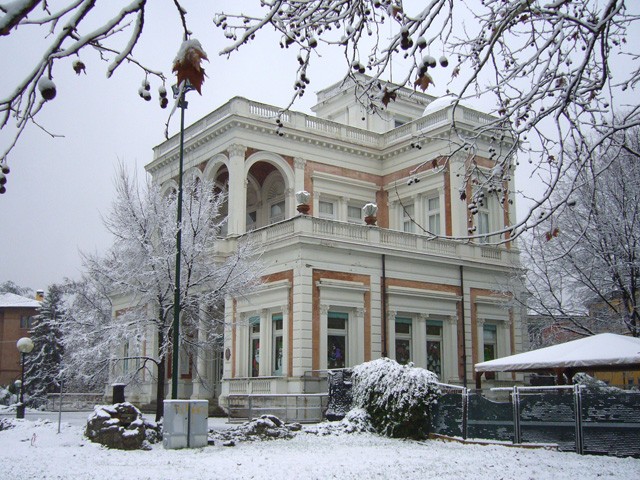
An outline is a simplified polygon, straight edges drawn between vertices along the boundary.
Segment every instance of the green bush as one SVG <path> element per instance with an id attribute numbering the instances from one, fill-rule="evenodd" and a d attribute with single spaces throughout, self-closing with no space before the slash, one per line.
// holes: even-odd
<path id="1" fill-rule="evenodd" d="M 378 433 L 389 437 L 423 439 L 428 436 L 430 423 L 430 410 L 440 394 L 436 375 L 428 370 L 408 365 L 401 365 L 387 357 L 355 366 L 353 370 L 353 408 L 362 408 L 368 413 L 372 425 Z"/>

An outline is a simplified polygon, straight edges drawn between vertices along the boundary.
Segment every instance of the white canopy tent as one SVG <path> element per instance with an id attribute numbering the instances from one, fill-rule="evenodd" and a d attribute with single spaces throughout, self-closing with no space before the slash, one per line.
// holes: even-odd
<path id="1" fill-rule="evenodd" d="M 484 372 L 552 372 L 556 374 L 560 383 L 564 383 L 563 379 L 564 375 L 570 380 L 574 374 L 580 371 L 612 371 L 640 369 L 640 338 L 608 333 L 603 333 L 544 348 L 480 363 L 475 364 L 476 380 L 476 387 L 480 389 L 481 377 Z"/>

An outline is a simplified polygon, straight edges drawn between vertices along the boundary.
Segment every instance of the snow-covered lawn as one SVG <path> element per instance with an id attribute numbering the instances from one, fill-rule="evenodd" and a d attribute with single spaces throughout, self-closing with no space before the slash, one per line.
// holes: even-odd
<path id="1" fill-rule="evenodd" d="M 543 450 L 533 450 L 491 445 L 467 445 L 433 440 L 422 442 L 397 440 L 366 434 L 319 435 L 301 432 L 293 439 L 238 443 L 235 447 L 211 446 L 199 449 L 165 450 L 159 443 L 149 451 L 119 451 L 107 449 L 84 439 L 82 426 L 63 422 L 60 435 L 55 420 L 11 420 L 17 426 L 0 432 L 0 477 L 8 479 L 105 479 L 109 480 L 166 479 L 324 479 L 332 478 L 383 479 L 506 479 L 551 479 L 555 480 L 608 478 L 637 480 L 640 476 L 640 459 L 587 456 Z"/>

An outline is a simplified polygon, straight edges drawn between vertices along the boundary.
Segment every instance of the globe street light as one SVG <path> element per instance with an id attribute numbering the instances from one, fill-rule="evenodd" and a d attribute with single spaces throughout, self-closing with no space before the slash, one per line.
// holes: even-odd
<path id="1" fill-rule="evenodd" d="M 25 417 L 24 390 L 24 375 L 25 359 L 25 355 L 31 352 L 34 348 L 34 344 L 32 340 L 28 337 L 23 337 L 18 340 L 16 344 L 17 348 L 21 355 L 21 370 L 20 393 L 20 400 L 18 406 L 16 410 L 16 418 L 21 419 Z"/>

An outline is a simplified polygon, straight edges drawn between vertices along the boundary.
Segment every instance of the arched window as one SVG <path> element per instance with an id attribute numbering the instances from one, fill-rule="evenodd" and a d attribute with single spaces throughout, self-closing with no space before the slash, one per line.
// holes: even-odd
<path id="1" fill-rule="evenodd" d="M 284 220 L 286 217 L 285 202 L 285 188 L 284 181 L 278 172 L 275 172 L 270 175 L 269 181 L 267 184 L 267 199 L 269 224 L 275 223 Z"/>

